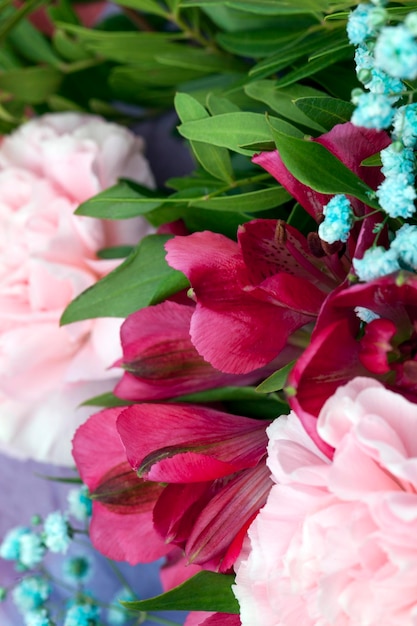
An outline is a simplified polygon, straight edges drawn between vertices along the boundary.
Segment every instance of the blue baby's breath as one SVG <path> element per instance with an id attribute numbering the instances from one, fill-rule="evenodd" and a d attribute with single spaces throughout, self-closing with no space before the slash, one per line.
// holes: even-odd
<path id="1" fill-rule="evenodd" d="M 46 546 L 53 552 L 65 553 L 69 546 L 71 539 L 71 534 L 69 525 L 65 515 L 64 515 L 59 511 L 55 511 L 47 516 L 44 523 L 44 541 Z"/>
<path id="2" fill-rule="evenodd" d="M 133 601 L 137 598 L 127 589 L 123 588 L 113 597 L 112 604 L 114 605 L 109 608 L 107 612 L 107 618 L 109 623 L 113 626 L 118 626 L 124 624 L 130 618 L 132 614 L 127 611 L 120 603 L 120 601 L 125 602 Z"/>
<path id="3" fill-rule="evenodd" d="M 411 269 L 417 270 L 417 226 L 408 224 L 404 224 L 396 233 L 394 239 L 391 244 L 391 249 L 394 250 L 402 262 Z"/>
<path id="4" fill-rule="evenodd" d="M 399 175 L 386 178 L 379 186 L 376 193 L 381 206 L 388 215 L 393 218 L 401 217 L 402 218 L 410 218 L 415 212 L 415 208 L 414 201 L 417 196 L 414 185 L 410 184 L 407 174 L 397 174 Z"/>
<path id="5" fill-rule="evenodd" d="M 45 554 L 45 546 L 40 536 L 32 532 L 30 532 L 23 535 L 20 539 L 20 549 L 19 562 L 27 568 L 32 568 L 41 563 Z"/>
<path id="6" fill-rule="evenodd" d="M 358 278 L 362 281 L 367 282 L 392 273 L 400 269 L 397 253 L 391 249 L 387 250 L 380 246 L 379 246 L 366 250 L 366 251 L 362 259 L 353 259 L 353 266 Z"/>
<path id="7" fill-rule="evenodd" d="M 380 68 L 393 77 L 412 80 L 417 77 L 417 44 L 410 30 L 405 26 L 400 24 L 396 26 L 387 26 L 382 29 L 376 42 L 374 51 L 375 61 L 375 66 Z"/>
<path id="8" fill-rule="evenodd" d="M 339 241 L 346 242 L 348 238 L 353 222 L 353 214 L 351 205 L 348 199 L 345 195 L 335 195 L 323 209 L 324 221 L 319 225 L 318 232 L 320 238 L 330 244 Z"/>
<path id="9" fill-rule="evenodd" d="M 378 9 L 374 5 L 366 3 L 360 3 L 356 8 L 356 9 L 349 14 L 347 26 L 347 33 L 350 43 L 357 45 L 362 44 L 368 39 L 376 35 L 377 30 L 374 17 L 375 13 Z"/>
<path id="10" fill-rule="evenodd" d="M 21 539 L 24 535 L 33 533 L 29 527 L 19 526 L 12 529 L 7 533 L 2 542 L 0 546 L 0 557 L 7 560 L 19 560 L 20 556 L 21 548 Z"/>
<path id="11" fill-rule="evenodd" d="M 401 141 L 404 145 L 404 146 L 412 148 L 416 147 L 417 141 L 417 103 L 406 105 L 399 108 L 395 113 L 393 120 L 394 138 Z"/>
<path id="12" fill-rule="evenodd" d="M 363 93 L 355 99 L 356 108 L 352 115 L 351 122 L 356 126 L 368 128 L 373 128 L 379 130 L 387 128 L 391 125 L 394 113 L 389 96 L 383 94 L 371 93 Z"/>
<path id="13" fill-rule="evenodd" d="M 21 612 L 25 612 L 39 608 L 48 599 L 50 592 L 50 586 L 46 579 L 45 579 L 40 576 L 27 576 L 20 581 L 15 587 L 12 592 L 12 597 L 15 604 Z"/>
<path id="14" fill-rule="evenodd" d="M 64 626 L 95 626 L 98 622 L 100 615 L 100 610 L 96 604 L 89 602 L 85 602 L 81 603 L 74 603 L 68 610 L 65 617 Z"/>
<path id="15" fill-rule="evenodd" d="M 385 177 L 395 177 L 400 174 L 406 175 L 408 184 L 414 182 L 415 164 L 414 151 L 409 148 L 399 147 L 395 144 L 390 144 L 387 148 L 383 149 L 380 153 L 382 164 L 381 172 L 383 173 Z"/>
<path id="16" fill-rule="evenodd" d="M 86 485 L 83 485 L 79 488 L 70 490 L 67 498 L 69 506 L 68 513 L 80 521 L 84 521 L 90 517 L 92 512 L 92 502 L 90 498 L 88 489 Z"/>

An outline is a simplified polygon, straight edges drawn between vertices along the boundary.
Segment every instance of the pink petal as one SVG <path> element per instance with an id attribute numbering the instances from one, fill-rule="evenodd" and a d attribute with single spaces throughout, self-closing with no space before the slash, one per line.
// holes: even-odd
<path id="1" fill-rule="evenodd" d="M 264 453 L 266 442 L 265 430 L 268 423 L 244 417 L 232 415 L 199 406 L 159 404 L 130 406 L 120 413 L 117 423 L 119 433 L 125 447 L 129 462 L 135 470 L 141 469 L 145 475 L 149 475 L 153 464 L 157 463 L 158 480 L 163 480 L 162 476 L 169 475 L 169 481 L 182 482 L 208 480 L 216 476 L 222 476 L 246 467 L 255 465 Z M 178 454 L 182 455 L 180 462 L 175 458 Z"/>

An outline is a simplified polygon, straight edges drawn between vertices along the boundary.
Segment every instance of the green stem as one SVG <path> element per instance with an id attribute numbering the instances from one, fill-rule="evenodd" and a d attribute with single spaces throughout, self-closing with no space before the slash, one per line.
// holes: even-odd
<path id="1" fill-rule="evenodd" d="M 207 200 L 218 196 L 230 190 L 245 186 L 266 180 L 271 177 L 269 174 L 257 174 L 259 175 L 249 177 L 235 181 L 229 184 L 222 187 L 211 193 L 207 194 L 199 199 L 203 200 Z"/>
<path id="2" fill-rule="evenodd" d="M 116 576 L 122 585 L 124 587 L 134 596 L 136 596 L 136 594 L 128 581 L 119 569 L 111 559 L 106 559 L 106 560 L 108 564 L 111 568 L 113 572 Z"/>
<path id="3" fill-rule="evenodd" d="M 63 63 L 59 65 L 59 69 L 65 74 L 73 73 L 94 67 L 104 63 L 105 59 L 95 57 L 97 58 L 92 58 L 84 59 L 70 63 Z"/>

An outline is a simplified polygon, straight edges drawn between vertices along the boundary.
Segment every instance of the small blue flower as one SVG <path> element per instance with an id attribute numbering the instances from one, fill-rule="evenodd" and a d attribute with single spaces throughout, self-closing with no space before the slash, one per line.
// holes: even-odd
<path id="1" fill-rule="evenodd" d="M 355 56 L 356 70 L 358 74 L 362 70 L 371 70 L 374 66 L 374 59 L 373 54 L 368 47 L 364 44 L 357 46 L 355 52 Z"/>
<path id="2" fill-rule="evenodd" d="M 63 573 L 64 577 L 68 582 L 78 584 L 87 581 L 91 575 L 92 571 L 91 560 L 84 556 L 76 556 L 65 559 L 63 563 Z"/>
<path id="3" fill-rule="evenodd" d="M 365 307 L 359 306 L 355 306 L 354 310 L 358 318 L 362 321 L 366 323 L 370 323 L 370 322 L 380 318 L 380 316 L 369 309 Z"/>
<path id="4" fill-rule="evenodd" d="M 370 73 L 370 80 L 366 84 L 366 88 L 372 93 L 383 94 L 389 96 L 391 104 L 399 100 L 404 89 L 404 86 L 401 80 L 391 77 L 383 71 L 379 69 L 372 69 Z"/>
<path id="5" fill-rule="evenodd" d="M 49 617 L 47 610 L 45 608 L 41 608 L 25 613 L 24 618 L 26 626 L 52 626 L 52 622 Z"/>
<path id="6" fill-rule="evenodd" d="M 24 535 L 32 533 L 31 529 L 27 527 L 20 526 L 10 530 L 6 535 L 3 540 L 0 546 L 0 557 L 7 560 L 19 560 L 21 547 L 20 542 L 21 539 Z"/>
<path id="7" fill-rule="evenodd" d="M 413 185 L 409 183 L 409 177 L 405 174 L 397 174 L 399 175 L 386 178 L 379 186 L 376 192 L 380 205 L 389 216 L 393 218 L 401 217 L 404 218 L 410 218 L 415 212 L 415 208 L 414 201 L 417 196 L 416 191 Z"/>
<path id="8" fill-rule="evenodd" d="M 88 602 L 78 603 L 72 605 L 68 610 L 65 617 L 64 626 L 95 626 L 98 622 L 100 615 L 100 610 L 96 604 Z"/>
<path id="9" fill-rule="evenodd" d="M 405 18 L 404 23 L 405 25 L 414 36 L 417 36 L 417 12 L 413 12 L 408 14 Z"/>
<path id="10" fill-rule="evenodd" d="M 357 8 L 349 14 L 347 26 L 347 33 L 350 43 L 357 45 L 364 43 L 366 39 L 373 37 L 377 31 L 375 22 L 372 15 L 378 10 L 371 4 L 366 4 L 362 3 L 357 6 Z"/>
<path id="11" fill-rule="evenodd" d="M 400 259 L 405 264 L 410 268 L 417 270 L 417 226 L 405 224 L 396 232 L 394 239 L 391 244 L 391 249 L 394 250 Z"/>
<path id="12" fill-rule="evenodd" d="M 417 77 L 417 44 L 410 30 L 405 26 L 400 24 L 396 26 L 387 26 L 382 29 L 376 42 L 374 51 L 375 61 L 375 66 L 380 68 L 393 77 L 412 80 Z"/>
<path id="13" fill-rule="evenodd" d="M 88 486 L 84 485 L 79 488 L 70 490 L 67 498 L 69 505 L 69 514 L 74 517 L 79 521 L 83 521 L 87 519 L 91 516 L 92 512 L 92 502 L 89 496 Z"/>
<path id="14" fill-rule="evenodd" d="M 33 568 L 41 562 L 45 554 L 45 547 L 40 536 L 32 532 L 30 532 L 23 535 L 20 539 L 20 549 L 19 562 L 27 568 Z"/>
<path id="15" fill-rule="evenodd" d="M 320 238 L 330 244 L 339 241 L 346 242 L 348 238 L 353 222 L 353 213 L 351 205 L 346 196 L 342 195 L 335 195 L 323 208 L 323 213 L 325 220 L 319 225 L 318 232 Z"/>
<path id="16" fill-rule="evenodd" d="M 69 546 L 71 539 L 71 532 L 66 517 L 59 511 L 55 511 L 47 516 L 44 523 L 44 531 L 43 533 L 45 545 L 53 552 L 65 553 Z"/>
<path id="17" fill-rule="evenodd" d="M 400 140 L 406 147 L 415 148 L 417 143 L 417 103 L 406 105 L 399 108 L 395 113 L 393 121 L 394 135 L 395 139 Z"/>
<path id="18" fill-rule="evenodd" d="M 353 267 L 360 281 L 367 282 L 392 273 L 400 269 L 396 252 L 391 249 L 387 250 L 380 246 L 376 246 L 378 247 L 367 249 L 362 259 L 353 259 Z"/>
<path id="19" fill-rule="evenodd" d="M 15 604 L 21 612 L 25 612 L 39 608 L 47 599 L 50 593 L 50 586 L 46 579 L 39 576 L 29 576 L 22 579 L 15 587 L 12 592 L 12 597 Z"/>
<path id="20" fill-rule="evenodd" d="M 372 93 L 363 93 L 355 100 L 356 108 L 352 115 L 351 122 L 356 126 L 360 126 L 368 128 L 373 128 L 379 130 L 388 128 L 391 124 L 394 114 L 390 99 L 387 95 Z"/>
<path id="21" fill-rule="evenodd" d="M 394 177 L 400 174 L 406 175 L 408 184 L 414 181 L 415 166 L 414 151 L 409 148 L 405 148 L 396 144 L 391 144 L 380 152 L 381 160 L 383 165 L 381 171 L 385 177 Z"/>
<path id="22" fill-rule="evenodd" d="M 114 596 L 112 602 L 116 606 L 108 608 L 107 614 L 108 622 L 113 626 L 118 626 L 124 624 L 127 620 L 131 618 L 132 614 L 119 603 L 120 601 L 125 602 L 133 601 L 137 598 L 127 589 L 123 588 Z"/>

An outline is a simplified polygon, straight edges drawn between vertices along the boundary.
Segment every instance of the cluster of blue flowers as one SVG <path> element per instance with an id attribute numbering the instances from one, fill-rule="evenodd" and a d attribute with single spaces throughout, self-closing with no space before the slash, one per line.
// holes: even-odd
<path id="1" fill-rule="evenodd" d="M 417 145 L 417 104 L 410 102 L 398 106 L 405 98 L 408 88 L 404 81 L 417 79 L 417 13 L 409 13 L 402 23 L 390 23 L 390 13 L 386 8 L 387 0 L 372 0 L 366 3 L 360 3 L 349 15 L 347 27 L 348 40 L 356 47 L 355 57 L 357 77 L 365 88 L 353 90 L 352 100 L 356 107 L 351 120 L 355 125 L 378 130 L 391 129 L 392 143 L 381 152 L 382 172 L 385 178 L 375 192 L 382 211 L 383 225 L 390 218 L 396 222 L 389 222 L 390 247 L 377 246 L 377 236 L 374 246 L 367 250 L 361 259 L 353 259 L 353 266 L 359 280 L 368 281 L 402 269 L 417 271 L 417 226 L 404 221 L 414 218 L 417 193 L 415 187 L 416 166 L 415 161 L 415 152 Z M 355 216 L 347 211 L 347 198 L 342 202 L 343 196 L 336 196 L 324 209 L 325 220 L 319 227 L 319 236 L 329 243 L 337 240 L 346 241 Z"/>
<path id="2" fill-rule="evenodd" d="M 54 626 L 58 623 L 64 626 L 95 626 L 100 623 L 101 611 L 98 604 L 91 595 L 85 591 L 84 584 L 90 577 L 92 569 L 90 559 L 84 555 L 71 556 L 64 559 L 62 567 L 64 583 L 72 585 L 74 593 L 58 622 L 57 618 L 48 604 L 53 590 L 52 582 L 45 564 L 45 558 L 48 553 L 66 554 L 74 535 L 74 529 L 68 519 L 72 517 L 81 522 L 88 523 L 91 516 L 92 507 L 87 488 L 83 485 L 70 491 L 68 495 L 68 510 L 64 513 L 57 511 L 50 514 L 43 520 L 38 516 L 34 516 L 31 525 L 13 528 L 4 538 L 0 546 L 0 556 L 4 559 L 14 561 L 16 570 L 23 575 L 10 591 L 11 599 L 21 614 L 25 626 Z M 130 590 L 122 588 L 114 599 L 107 612 L 107 623 L 111 625 L 125 624 L 135 616 L 125 610 L 118 600 L 135 600 Z M 0 602 L 6 599 L 9 593 L 6 588 L 0 587 Z"/>

